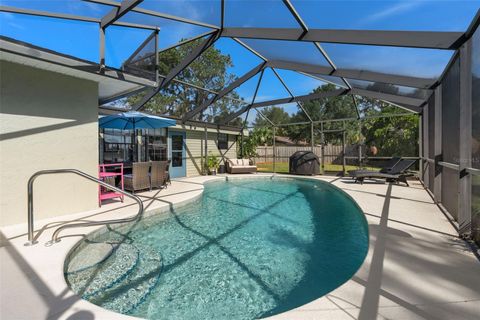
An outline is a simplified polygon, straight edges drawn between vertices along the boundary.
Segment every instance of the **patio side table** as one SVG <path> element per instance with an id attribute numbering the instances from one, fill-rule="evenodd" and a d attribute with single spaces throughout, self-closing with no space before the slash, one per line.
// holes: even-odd
<path id="1" fill-rule="evenodd" d="M 113 184 L 115 187 L 115 177 L 120 176 L 120 188 L 124 191 L 124 186 L 123 163 L 114 163 L 112 164 L 99 164 L 99 179 L 104 181 L 108 183 L 108 180 L 113 178 Z M 101 207 L 103 200 L 115 198 L 120 198 L 122 203 L 124 199 L 124 195 L 121 193 L 113 191 L 99 185 L 99 206 Z M 107 168 L 116 168 L 116 171 L 107 171 Z"/>

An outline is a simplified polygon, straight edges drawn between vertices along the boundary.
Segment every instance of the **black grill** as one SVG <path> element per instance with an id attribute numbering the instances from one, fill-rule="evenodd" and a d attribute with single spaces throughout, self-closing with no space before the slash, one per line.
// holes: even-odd
<path id="1" fill-rule="evenodd" d="M 313 152 L 309 151 L 296 151 L 289 159 L 289 174 L 308 175 L 316 175 L 320 173 L 320 163 L 318 157 Z"/>

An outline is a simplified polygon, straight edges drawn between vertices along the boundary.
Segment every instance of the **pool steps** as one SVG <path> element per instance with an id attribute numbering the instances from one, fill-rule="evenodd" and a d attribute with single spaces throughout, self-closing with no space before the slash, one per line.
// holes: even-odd
<path id="1" fill-rule="evenodd" d="M 127 314 L 143 302 L 156 285 L 160 277 L 162 266 L 162 260 L 160 254 L 156 251 L 146 246 L 142 246 L 125 243 L 112 244 L 114 247 L 113 252 L 106 258 L 96 264 L 86 266 L 74 272 L 66 272 L 66 277 L 73 291 L 80 295 L 85 299 L 93 303 L 116 312 Z M 88 245 L 81 250 L 89 250 Z"/>

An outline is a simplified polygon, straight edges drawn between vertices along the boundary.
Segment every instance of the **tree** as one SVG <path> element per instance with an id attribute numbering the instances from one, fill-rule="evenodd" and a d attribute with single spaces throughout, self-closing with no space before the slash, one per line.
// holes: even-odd
<path id="1" fill-rule="evenodd" d="M 273 106 L 271 107 L 267 107 L 262 109 L 261 111 L 264 116 L 269 119 L 272 123 L 276 124 L 287 123 L 290 121 L 290 115 L 286 112 L 280 107 Z M 262 116 L 257 112 L 257 114 L 253 124 L 255 128 L 259 128 L 267 126 L 271 126 L 271 124 Z M 278 134 L 280 135 L 284 134 L 282 128 L 279 128 Z"/>
<path id="2" fill-rule="evenodd" d="M 356 117 L 355 105 L 354 105 L 352 97 L 348 95 L 341 96 L 312 100 L 303 103 L 303 107 L 313 121 L 323 120 L 345 118 Z M 287 127 L 287 135 L 294 141 L 299 141 L 304 140 L 310 143 L 311 137 L 310 125 L 297 125 Z M 292 115 L 291 122 L 310 122 L 304 111 L 300 109 L 296 114 Z M 332 84 L 328 84 L 317 88 L 312 91 L 311 94 L 335 90 L 337 88 Z M 332 122 L 326 125 L 323 129 L 331 130 L 338 129 L 339 123 Z M 327 143 L 332 142 L 329 140 L 339 140 L 335 135 L 325 135 L 325 142 Z M 314 132 L 314 137 L 316 141 L 319 141 L 319 133 L 320 129 L 317 125 Z"/>
<path id="3" fill-rule="evenodd" d="M 271 145 L 273 140 L 273 133 L 271 128 L 267 127 L 259 127 L 255 128 L 250 132 L 248 137 L 244 137 L 240 148 L 244 158 L 253 158 L 257 156 L 256 150 L 259 145 Z"/>
<path id="4" fill-rule="evenodd" d="M 222 54 L 219 50 L 212 46 L 196 59 L 176 77 L 176 79 L 211 90 L 218 92 L 236 79 L 236 76 L 228 71 L 234 65 L 230 56 Z M 200 105 L 213 96 L 213 94 L 187 86 L 177 82 L 172 81 L 167 87 L 163 89 L 148 102 L 145 104 L 145 110 L 158 114 L 166 114 L 179 117 L 183 116 L 187 112 Z M 191 52 L 203 40 L 199 39 L 168 50 L 164 51 L 159 54 L 159 70 L 160 74 L 165 75 L 181 62 L 183 58 Z M 220 121 L 238 107 L 240 103 L 230 99 L 222 98 L 212 105 L 206 110 L 198 114 L 194 119 L 208 121 Z M 128 104 L 133 105 L 141 99 L 145 93 L 141 93 L 128 98 Z M 234 90 L 226 96 L 241 100 L 238 94 Z M 238 118 L 233 121 L 229 124 L 241 125 L 242 119 Z"/>
<path id="5" fill-rule="evenodd" d="M 377 156 L 418 156 L 418 116 L 414 114 L 406 116 L 368 119 L 363 121 L 362 130 L 362 134 L 365 138 L 365 144 L 368 146 L 376 146 L 378 150 Z M 395 113 L 396 107 L 388 106 L 384 106 L 379 114 L 390 114 Z"/>

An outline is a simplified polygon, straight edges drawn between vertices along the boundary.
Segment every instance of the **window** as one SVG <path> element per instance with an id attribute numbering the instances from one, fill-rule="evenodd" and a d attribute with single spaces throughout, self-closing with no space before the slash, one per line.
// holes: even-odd
<path id="1" fill-rule="evenodd" d="M 167 129 L 162 128 L 158 129 L 129 130 L 109 129 L 101 129 L 100 134 L 100 163 L 115 163 L 122 162 L 126 163 L 148 161 L 163 161 L 167 160 Z"/>
<path id="2" fill-rule="evenodd" d="M 103 129 L 103 163 L 131 162 L 135 161 L 135 154 L 134 133 L 133 131 L 113 129 Z"/>
<path id="3" fill-rule="evenodd" d="M 145 145 L 146 161 L 163 161 L 167 160 L 167 136 L 166 132 L 167 132 L 165 128 L 161 128 L 157 129 L 145 129 Z"/>
<path id="4" fill-rule="evenodd" d="M 183 165 L 183 136 L 181 135 L 172 135 L 171 140 L 172 138 L 172 167 L 182 167 Z"/>
<path id="5" fill-rule="evenodd" d="M 223 133 L 219 133 L 218 136 L 218 149 L 228 149 L 228 135 Z"/>

